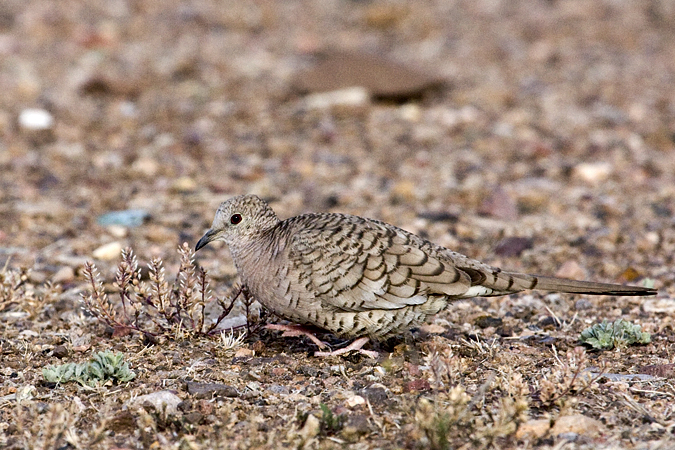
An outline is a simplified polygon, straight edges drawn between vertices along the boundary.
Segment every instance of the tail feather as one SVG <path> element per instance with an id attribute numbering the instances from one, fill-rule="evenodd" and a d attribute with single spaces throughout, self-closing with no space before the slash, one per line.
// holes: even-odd
<path id="1" fill-rule="evenodd" d="M 514 273 L 507 273 L 503 272 L 499 275 L 504 275 L 514 280 L 513 287 L 515 291 L 531 289 L 542 290 L 564 293 L 599 295 L 638 296 L 652 296 L 657 294 L 657 290 L 652 288 L 633 286 L 626 286 L 617 284 L 586 281 L 580 281 L 561 278 Z"/>

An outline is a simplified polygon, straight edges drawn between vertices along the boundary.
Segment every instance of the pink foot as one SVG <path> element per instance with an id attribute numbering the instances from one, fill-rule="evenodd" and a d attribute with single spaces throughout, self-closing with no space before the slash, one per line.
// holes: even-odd
<path id="1" fill-rule="evenodd" d="M 366 350 L 362 349 L 362 346 L 369 341 L 369 337 L 362 337 L 355 340 L 348 346 L 331 352 L 315 352 L 314 355 L 319 357 L 334 356 L 345 354 L 351 351 L 356 351 L 368 357 L 375 359 L 379 356 L 378 352 Z"/>
<path id="2" fill-rule="evenodd" d="M 321 349 L 328 348 L 328 345 L 320 340 L 310 331 L 306 328 L 300 325 L 290 325 L 272 324 L 268 324 L 264 327 L 271 330 L 283 331 L 282 337 L 287 337 L 306 336 Z"/>

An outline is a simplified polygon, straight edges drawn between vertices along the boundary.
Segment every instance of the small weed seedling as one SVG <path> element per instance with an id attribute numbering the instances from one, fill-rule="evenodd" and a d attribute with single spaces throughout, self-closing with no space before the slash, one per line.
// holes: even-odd
<path id="1" fill-rule="evenodd" d="M 651 335 L 646 332 L 642 332 L 641 326 L 621 319 L 618 319 L 612 323 L 605 320 L 586 329 L 580 334 L 580 341 L 584 344 L 589 345 L 598 350 L 609 350 L 613 348 L 623 348 L 633 344 L 645 344 L 651 342 Z"/>
<path id="2" fill-rule="evenodd" d="M 129 369 L 128 363 L 124 362 L 124 355 L 120 353 L 115 354 L 109 350 L 103 352 L 99 352 L 89 361 L 83 364 L 69 363 L 57 366 L 50 366 L 43 369 L 43 375 L 46 381 L 63 384 L 72 381 L 76 381 L 84 386 L 93 387 L 104 384 L 108 381 L 114 381 L 120 383 L 128 382 L 135 378 L 135 373 Z"/>

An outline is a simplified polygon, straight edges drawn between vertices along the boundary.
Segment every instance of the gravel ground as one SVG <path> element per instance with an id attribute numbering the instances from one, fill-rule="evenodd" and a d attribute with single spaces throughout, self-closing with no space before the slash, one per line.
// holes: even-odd
<path id="1" fill-rule="evenodd" d="M 675 315 L 675 7 L 671 1 L 356 1 L 86 1 L 4 0 L 0 3 L 0 279 L 0 448 L 566 448 L 671 448 L 674 430 Z M 94 261 L 115 308 L 121 308 L 114 283 L 121 248 L 132 247 L 142 265 L 161 257 L 171 283 L 181 264 L 177 248 L 185 241 L 192 247 L 209 225 L 220 201 L 245 192 L 266 197 L 282 219 L 306 211 L 338 211 L 385 220 L 460 252 L 510 270 L 631 284 L 653 283 L 661 294 L 655 299 L 525 294 L 460 302 L 420 329 L 377 346 L 382 357 L 313 358 L 313 343 L 258 328 L 238 342 L 186 332 L 150 338 L 140 333 L 121 333 L 99 322 L 79 301 L 88 290 L 84 263 Z M 41 369 L 51 365 L 84 361 L 107 348 L 124 354 L 136 376 L 132 381 L 93 387 L 45 382 Z M 580 330 L 602 320 L 632 320 L 652 335 L 650 344 L 599 352 L 577 347 Z M 214 244 L 199 252 L 196 264 L 206 269 L 215 295 L 231 297 L 237 274 L 225 248 Z M 240 324 L 247 321 L 239 301 L 225 323 Z M 127 210 L 126 223 L 104 214 Z"/>

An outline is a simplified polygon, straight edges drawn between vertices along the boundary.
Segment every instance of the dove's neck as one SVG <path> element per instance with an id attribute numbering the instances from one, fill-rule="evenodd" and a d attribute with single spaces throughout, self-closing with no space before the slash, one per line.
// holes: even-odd
<path id="1" fill-rule="evenodd" d="M 283 240 L 278 239 L 278 235 L 273 228 L 259 232 L 250 236 L 243 237 L 229 245 L 233 260 L 242 279 L 246 279 L 256 274 L 255 276 L 260 276 L 260 272 L 265 272 L 270 263 L 276 258 L 283 249 Z"/>

